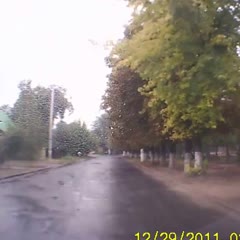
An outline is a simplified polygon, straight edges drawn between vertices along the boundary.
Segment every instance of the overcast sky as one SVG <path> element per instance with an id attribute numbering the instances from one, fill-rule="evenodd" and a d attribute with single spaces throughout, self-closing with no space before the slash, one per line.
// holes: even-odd
<path id="1" fill-rule="evenodd" d="M 106 76 L 109 70 L 105 65 L 104 58 L 107 53 L 103 47 L 104 43 L 109 40 L 115 40 L 123 36 L 123 27 L 128 21 L 130 17 L 130 9 L 127 8 L 124 0 L 87 0 L 83 1 L 77 0 L 7 0 L 5 1 L 0 1 L 0 80 L 1 84 L 0 91 L 0 105 L 4 104 L 8 104 L 12 105 L 16 100 L 18 93 L 17 85 L 22 80 L 32 79 L 34 85 L 39 84 L 46 86 L 54 84 L 60 85 L 66 88 L 72 100 L 75 110 L 74 114 L 68 119 L 75 120 L 80 119 L 86 122 L 90 126 L 92 122 L 99 113 L 99 107 L 106 84 Z M 93 40 L 99 43 L 99 45 L 94 45 L 88 40 Z"/>

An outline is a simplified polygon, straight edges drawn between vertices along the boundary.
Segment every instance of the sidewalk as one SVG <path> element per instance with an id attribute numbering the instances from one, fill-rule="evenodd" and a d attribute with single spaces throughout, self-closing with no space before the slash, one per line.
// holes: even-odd
<path id="1" fill-rule="evenodd" d="M 22 161 L 18 160 L 14 161 L 13 160 L 4 162 L 4 163 L 0 165 L 0 181 L 5 179 L 14 177 L 22 175 L 29 174 L 36 172 L 52 169 L 72 164 L 85 160 L 81 158 L 68 158 L 70 159 L 47 160 L 49 159 L 38 161 Z"/>
<path id="2" fill-rule="evenodd" d="M 240 189 L 239 185 L 240 181 L 240 167 L 238 164 L 228 165 L 221 164 L 210 166 L 210 168 L 207 175 L 194 177 L 189 177 L 184 175 L 183 171 L 175 170 L 162 167 L 153 167 L 150 163 L 146 163 L 142 164 L 137 160 L 131 160 L 127 160 L 131 163 L 145 174 L 158 181 L 165 185 L 169 189 L 183 195 L 187 197 L 193 201 L 197 204 L 202 207 L 210 208 L 214 208 L 226 213 L 240 214 Z"/>

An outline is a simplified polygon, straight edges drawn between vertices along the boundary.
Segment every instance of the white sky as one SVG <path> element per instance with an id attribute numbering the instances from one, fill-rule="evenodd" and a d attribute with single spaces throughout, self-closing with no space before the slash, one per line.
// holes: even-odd
<path id="1" fill-rule="evenodd" d="M 123 29 L 123 25 L 127 23 L 130 16 L 130 9 L 127 8 L 124 0 L 86 0 L 84 1 L 76 0 L 2 0 L 0 2 L 0 80 L 1 84 L 0 93 L 0 105 L 4 104 L 8 104 L 12 105 L 16 100 L 18 96 L 18 91 L 17 86 L 20 81 L 26 79 L 31 79 L 34 84 L 40 84 L 46 86 L 54 84 L 61 85 L 67 89 L 75 109 L 74 113 L 68 120 L 80 119 L 86 122 L 90 126 L 99 113 L 99 107 L 106 84 L 106 76 L 109 70 L 105 65 L 104 58 L 107 54 L 102 45 L 109 40 L 115 40 L 122 37 Z M 101 44 L 97 46 L 92 45 L 89 39 L 96 41 Z"/>

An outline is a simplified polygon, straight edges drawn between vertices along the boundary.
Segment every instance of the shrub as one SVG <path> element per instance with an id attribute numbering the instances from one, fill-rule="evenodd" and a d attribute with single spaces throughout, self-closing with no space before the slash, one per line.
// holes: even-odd
<path id="1" fill-rule="evenodd" d="M 3 137 L 2 142 L 2 152 L 5 159 L 24 160 L 32 160 L 36 159 L 39 155 L 40 150 L 41 148 L 37 142 L 36 141 L 36 140 L 29 136 L 24 135 L 24 133 L 16 129 L 10 131 Z"/>
<path id="2" fill-rule="evenodd" d="M 206 174 L 208 167 L 208 160 L 206 159 L 203 160 L 203 164 L 202 168 L 200 168 L 190 167 L 187 173 L 188 176 L 199 176 L 205 174 Z"/>

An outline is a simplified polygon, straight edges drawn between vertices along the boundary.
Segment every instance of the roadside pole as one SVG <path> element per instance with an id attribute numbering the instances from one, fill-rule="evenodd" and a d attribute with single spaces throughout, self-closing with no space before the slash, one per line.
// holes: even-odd
<path id="1" fill-rule="evenodd" d="M 53 134 L 52 130 L 53 126 L 53 120 L 54 104 L 54 98 L 55 90 L 53 87 L 51 90 L 51 96 L 50 111 L 49 129 L 49 135 L 48 150 L 48 158 L 51 159 L 52 159 L 52 146 Z"/>

